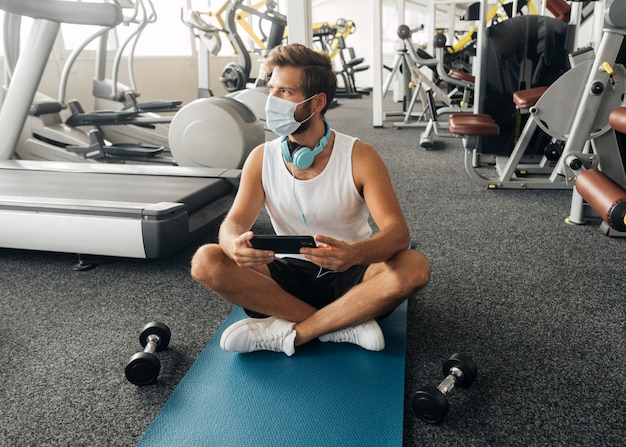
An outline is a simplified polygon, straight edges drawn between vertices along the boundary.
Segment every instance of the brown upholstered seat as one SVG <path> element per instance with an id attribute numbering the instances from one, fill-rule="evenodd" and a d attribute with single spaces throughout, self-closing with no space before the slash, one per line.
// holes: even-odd
<path id="1" fill-rule="evenodd" d="M 449 76 L 453 78 L 457 79 L 474 84 L 475 82 L 475 78 L 473 75 L 460 71 L 452 69 L 448 73 Z"/>
<path id="2" fill-rule="evenodd" d="M 570 18 L 571 8 L 564 0 L 548 0 L 546 4 L 547 9 L 553 14 L 556 19 L 566 22 L 569 22 Z"/>
<path id="3" fill-rule="evenodd" d="M 518 91 L 513 94 L 513 101 L 518 109 L 528 109 L 536 104 L 537 100 L 538 101 L 548 88 L 548 87 L 543 86 L 524 90 Z"/>
<path id="4" fill-rule="evenodd" d="M 609 122 L 610 126 L 619 132 L 626 133 L 626 107 L 619 107 L 611 112 L 609 116 Z"/>
<path id="5" fill-rule="evenodd" d="M 449 129 L 452 134 L 467 136 L 478 136 L 499 135 L 499 127 L 490 115 L 482 114 L 473 114 L 469 113 L 465 114 L 452 114 L 449 118 Z"/>

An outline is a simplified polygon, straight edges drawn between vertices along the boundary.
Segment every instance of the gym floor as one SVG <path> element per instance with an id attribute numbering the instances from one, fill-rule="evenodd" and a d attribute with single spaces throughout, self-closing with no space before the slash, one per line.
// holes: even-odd
<path id="1" fill-rule="evenodd" d="M 375 146 L 385 159 L 410 226 L 414 246 L 424 252 L 432 264 L 432 283 L 409 302 L 404 428 L 404 446 L 579 446 L 623 446 L 626 392 L 623 369 L 626 359 L 624 285 L 626 240 L 603 237 L 596 225 L 570 226 L 563 222 L 569 211 L 571 191 L 490 190 L 473 184 L 464 171 L 460 140 L 437 138 L 434 150 L 419 150 L 419 129 L 372 128 L 371 97 L 359 99 L 344 99 L 326 115 L 333 128 L 357 136 Z M 189 278 L 189 261 L 198 243 L 215 240 L 215 232 L 169 258 L 157 260 L 101 259 L 98 268 L 84 272 L 71 271 L 74 255 L 6 250 L 0 252 L 0 446 L 134 446 L 232 308 Z M 419 386 L 440 384 L 442 363 L 454 352 L 470 353 L 478 365 L 478 377 L 470 388 L 451 392 L 449 416 L 440 427 L 427 424 L 413 416 L 408 402 Z M 141 349 L 136 338 L 145 323 L 160 319 L 173 330 L 169 350 L 159 353 L 162 369 L 156 385 L 136 387 L 124 378 L 124 367 L 131 355 Z M 264 214 L 254 228 L 261 233 L 269 231 L 270 223 Z M 385 110 L 399 110 L 401 106 L 386 101 Z"/>

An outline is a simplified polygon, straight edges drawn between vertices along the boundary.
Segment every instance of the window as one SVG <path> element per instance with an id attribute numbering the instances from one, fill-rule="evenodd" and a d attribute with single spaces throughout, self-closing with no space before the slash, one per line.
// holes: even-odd
<path id="1" fill-rule="evenodd" d="M 191 56 L 191 42 L 189 30 L 181 21 L 181 9 L 186 6 L 186 0 L 138 0 L 134 2 L 126 1 L 123 10 L 128 22 L 116 27 L 114 31 L 110 32 L 108 48 L 114 50 L 132 34 L 136 32 L 141 21 L 148 19 L 151 23 L 147 23 L 138 40 L 135 50 L 135 56 Z M 61 29 L 62 41 L 66 51 L 71 51 L 86 41 L 97 29 L 89 26 L 63 24 Z M 97 45 L 97 39 L 87 46 L 86 50 L 95 50 Z M 124 54 L 128 54 L 129 46 Z"/>

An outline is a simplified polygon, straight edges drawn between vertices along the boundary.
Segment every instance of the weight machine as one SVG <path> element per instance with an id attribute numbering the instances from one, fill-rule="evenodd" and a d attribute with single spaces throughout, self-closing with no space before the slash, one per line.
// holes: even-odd
<path id="1" fill-rule="evenodd" d="M 227 91 L 232 92 L 244 89 L 249 81 L 255 81 L 249 77 L 252 65 L 250 55 L 238 31 L 238 26 L 244 29 L 259 47 L 263 51 L 269 50 L 281 44 L 283 40 L 287 21 L 285 16 L 276 11 L 276 2 L 269 0 L 263 0 L 251 6 L 244 5 L 242 0 L 230 0 L 228 6 L 225 10 L 226 21 L 222 22 L 225 26 L 229 40 L 240 60 L 239 64 L 233 62 L 229 63 L 224 67 L 220 80 Z M 259 29 L 263 34 L 263 39 L 258 38 L 248 20 L 252 16 L 259 17 Z M 263 20 L 270 22 L 270 30 L 266 37 L 261 24 Z M 257 79 L 256 86 L 262 85 L 263 80 Z M 265 11 L 260 10 L 264 5 Z"/>
<path id="2" fill-rule="evenodd" d="M 546 16 L 517 16 L 508 20 L 489 27 L 485 32 L 487 36 L 485 58 L 482 62 L 479 76 L 485 83 L 485 99 L 479 110 L 491 117 L 499 127 L 499 134 L 484 135 L 477 140 L 477 145 L 465 153 L 466 170 L 472 179 L 491 188 L 534 188 L 563 189 L 569 186 L 561 179 L 548 180 L 559 159 L 559 141 L 565 141 L 564 131 L 557 132 L 557 127 L 563 128 L 569 115 L 562 111 L 575 109 L 575 103 L 564 105 L 562 101 L 576 101 L 574 94 L 589 68 L 585 53 L 570 59 L 569 64 L 581 67 L 567 71 L 571 29 L 564 22 Z M 537 102 L 529 101 L 528 95 L 534 95 L 535 88 L 544 88 L 550 86 Z M 450 118 L 450 127 L 462 118 Z M 519 97 L 523 98 L 518 109 L 514 99 Z M 492 166 L 496 168 L 495 176 L 488 173 Z"/>
<path id="3" fill-rule="evenodd" d="M 369 69 L 369 65 L 364 65 L 364 58 L 356 56 L 353 48 L 346 45 L 346 38 L 356 31 L 356 26 L 353 21 L 340 18 L 333 25 L 326 22 L 316 23 L 313 24 L 313 38 L 322 51 L 326 52 L 332 60 L 338 58 L 341 69 L 335 71 L 343 82 L 343 88 L 338 88 L 336 96 L 346 98 L 359 98 L 370 93 L 370 89 L 360 89 L 356 87 L 355 74 Z"/>
<path id="4" fill-rule="evenodd" d="M 496 176 L 485 175 L 477 161 L 484 153 L 480 151 L 480 143 L 487 139 L 481 129 L 491 118 L 481 118 L 478 114 L 465 118 L 454 116 L 450 117 L 450 126 L 455 133 L 465 135 L 465 166 L 470 177 L 478 182 L 491 188 L 571 189 L 572 175 L 565 175 L 563 162 L 573 153 L 581 160 L 596 160 L 601 168 L 609 170 L 608 175 L 621 185 L 625 182 L 620 152 L 615 135 L 609 123 L 609 117 L 613 110 L 621 105 L 626 94 L 625 80 L 626 76 L 624 38 L 626 34 L 626 10 L 623 3 L 606 2 L 605 7 L 607 19 L 600 43 L 595 52 L 591 51 L 573 53 L 570 57 L 572 67 L 547 88 L 534 105 L 532 100 L 529 106 L 529 118 L 510 155 L 496 155 Z M 558 143 L 558 149 L 538 154 L 540 162 L 527 162 L 532 139 L 536 133 L 545 135 L 552 139 L 553 145 Z M 572 217 L 573 222 L 581 221 L 580 217 Z M 579 216 L 579 212 L 573 211 L 571 216 Z M 520 92 L 534 93 L 532 89 Z M 613 168 L 618 172 L 610 172 Z"/>
<path id="5" fill-rule="evenodd" d="M 468 58 L 475 56 L 475 48 L 478 25 L 474 25 L 470 30 L 466 32 L 452 44 L 446 48 L 441 59 L 445 66 L 471 72 L 471 63 Z M 513 11 L 513 4 L 508 0 L 499 0 L 496 4 L 490 8 L 486 15 L 486 22 L 490 24 L 495 24 L 514 16 Z M 479 20 L 480 3 L 476 2 L 468 6 L 464 13 L 459 19 L 463 21 L 471 21 L 475 22 Z M 517 14 L 521 14 L 525 7 L 528 14 L 534 15 L 538 14 L 537 10 L 531 0 L 518 0 L 516 9 Z"/>
<path id="6" fill-rule="evenodd" d="M 589 76 L 584 86 L 582 99 L 572 122 L 570 138 L 564 147 L 560 174 L 570 182 L 575 181 L 570 212 L 566 222 L 576 224 L 585 224 L 590 217 L 599 217 L 603 220 L 600 229 L 606 235 L 611 236 L 626 237 L 626 170 L 625 166 L 626 140 L 626 110 L 623 106 L 626 89 L 626 70 L 622 64 L 613 64 L 616 60 L 626 62 L 626 3 L 610 0 L 604 2 L 604 21 L 603 38 Z M 621 99 L 617 107 L 608 114 L 608 124 L 601 135 L 591 141 L 591 153 L 575 142 L 589 132 L 593 132 L 598 127 L 592 126 L 588 117 L 602 109 L 604 95 L 611 91 L 621 92 Z"/>
<path id="7" fill-rule="evenodd" d="M 433 40 L 433 45 L 436 52 L 436 72 L 439 80 L 445 82 L 449 90 L 448 96 L 453 97 L 462 90 L 462 98 L 459 103 L 462 112 L 472 112 L 473 93 L 475 89 L 475 77 L 469 73 L 470 62 L 465 60 L 470 55 L 474 55 L 476 51 L 474 47 L 477 25 L 468 32 L 454 45 L 446 46 L 447 38 L 443 32 L 437 32 Z M 433 134 L 440 137 L 454 137 L 447 130 L 443 131 L 438 117 L 444 114 L 457 113 L 458 111 L 447 108 L 436 109 L 433 98 L 426 97 L 427 101 L 424 114 L 428 119 L 426 128 L 420 137 L 420 147 L 427 149 L 433 147 Z M 493 27 L 522 13 L 525 8 L 530 15 L 537 15 L 537 11 L 531 0 L 521 0 L 513 3 L 500 0 L 497 4 L 490 8 L 486 15 L 486 20 Z M 460 20 L 479 20 L 478 13 L 480 3 L 473 3 L 466 11 Z M 448 66 L 454 67 L 448 71 Z M 459 66 L 459 70 L 453 68 Z"/>
<path id="8" fill-rule="evenodd" d="M 426 127 L 420 138 L 420 146 L 426 149 L 433 147 L 432 133 L 440 134 L 437 119 L 442 114 L 469 112 L 472 110 L 465 105 L 454 102 L 453 98 L 457 91 L 446 92 L 434 81 L 420 69 L 425 68 L 436 74 L 441 61 L 437 59 L 416 48 L 411 40 L 412 30 L 406 25 L 401 25 L 396 32 L 402 42 L 403 47 L 397 51 L 391 70 L 383 86 L 383 97 L 387 94 L 395 75 L 403 73 L 403 85 L 405 89 L 405 99 L 410 92 L 410 101 L 403 113 L 404 121 L 393 123 L 394 127 Z M 448 80 L 465 89 L 472 89 L 473 85 L 469 82 L 462 80 L 452 80 L 449 76 Z M 416 115 L 412 112 L 419 98 L 424 108 L 423 112 L 417 116 L 417 121 L 413 120 Z M 443 103 L 443 107 L 438 107 L 436 101 Z"/>

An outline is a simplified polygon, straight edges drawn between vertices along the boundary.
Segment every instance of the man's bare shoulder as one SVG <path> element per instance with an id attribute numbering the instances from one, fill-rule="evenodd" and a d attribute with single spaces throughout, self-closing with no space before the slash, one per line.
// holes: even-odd
<path id="1" fill-rule="evenodd" d="M 265 149 L 265 144 L 260 144 L 251 151 L 246 160 L 244 166 L 244 171 L 252 169 L 256 170 L 261 168 L 263 160 Z"/>
<path id="2" fill-rule="evenodd" d="M 354 144 L 353 149 L 353 162 L 360 164 L 372 165 L 377 166 L 384 163 L 377 150 L 371 145 L 361 140 L 357 139 Z"/>

